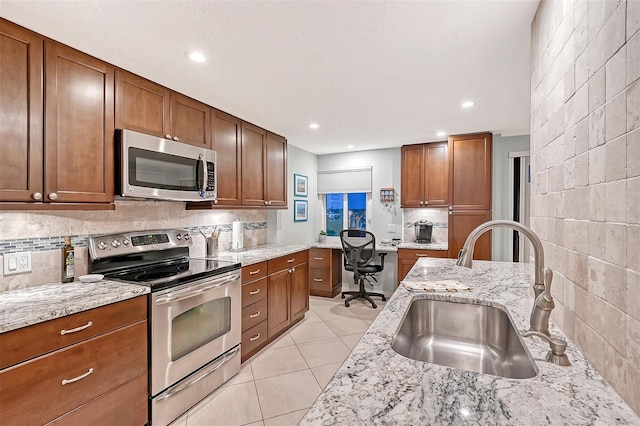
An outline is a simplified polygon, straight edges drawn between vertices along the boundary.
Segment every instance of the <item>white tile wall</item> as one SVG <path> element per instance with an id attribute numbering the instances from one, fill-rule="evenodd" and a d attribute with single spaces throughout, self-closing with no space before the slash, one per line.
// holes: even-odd
<path id="1" fill-rule="evenodd" d="M 542 0 L 532 24 L 531 119 L 532 165 L 532 227 L 543 240 L 547 259 L 555 273 L 553 292 L 556 300 L 554 319 L 585 353 L 589 359 L 636 412 L 640 412 L 640 319 L 640 0 Z M 556 117 L 563 116 L 560 132 Z"/>

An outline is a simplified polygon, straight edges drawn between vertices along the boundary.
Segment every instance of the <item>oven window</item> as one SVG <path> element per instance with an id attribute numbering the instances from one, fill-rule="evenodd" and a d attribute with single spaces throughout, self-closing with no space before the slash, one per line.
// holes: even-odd
<path id="1" fill-rule="evenodd" d="M 196 191 L 196 160 L 189 158 L 131 147 L 129 150 L 128 160 L 129 172 L 129 184 L 151 188 L 186 191 Z"/>
<path id="2" fill-rule="evenodd" d="M 173 319 L 171 329 L 171 360 L 175 361 L 222 336 L 228 333 L 231 328 L 231 297 L 223 297 L 204 303 L 184 312 Z"/>

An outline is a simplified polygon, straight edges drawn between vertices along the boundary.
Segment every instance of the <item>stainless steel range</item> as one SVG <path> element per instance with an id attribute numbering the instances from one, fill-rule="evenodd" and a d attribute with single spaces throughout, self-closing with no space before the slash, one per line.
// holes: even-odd
<path id="1" fill-rule="evenodd" d="M 167 425 L 238 372 L 240 367 L 241 319 L 241 284 L 240 264 L 236 263 L 189 257 L 189 248 L 192 244 L 190 232 L 183 229 L 131 232 L 89 238 L 90 272 L 103 274 L 110 279 L 150 286 L 151 290 L 149 297 L 150 399 L 150 417 L 152 426 Z"/>

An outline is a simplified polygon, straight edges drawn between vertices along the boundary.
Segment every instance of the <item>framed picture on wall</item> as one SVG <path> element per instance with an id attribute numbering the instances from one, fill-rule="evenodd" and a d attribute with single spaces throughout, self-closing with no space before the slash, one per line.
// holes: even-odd
<path id="1" fill-rule="evenodd" d="M 305 200 L 294 200 L 294 222 L 300 222 L 308 220 L 308 202 Z"/>
<path id="2" fill-rule="evenodd" d="M 303 175 L 298 174 L 294 174 L 294 196 L 298 196 L 307 197 L 308 195 L 308 177 Z"/>

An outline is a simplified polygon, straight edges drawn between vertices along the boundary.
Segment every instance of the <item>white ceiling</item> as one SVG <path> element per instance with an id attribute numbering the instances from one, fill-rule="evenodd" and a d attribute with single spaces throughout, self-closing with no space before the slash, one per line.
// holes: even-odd
<path id="1" fill-rule="evenodd" d="M 317 154 L 349 151 L 346 145 L 353 144 L 356 151 L 447 139 L 435 135 L 441 129 L 452 135 L 486 130 L 507 135 L 529 134 L 530 62 L 530 25 L 540 0 L 410 1 L 102 1 L 46 1 L 0 0 L 0 16 L 19 24 L 287 137 L 291 144 Z M 209 58 L 205 64 L 192 63 L 184 54 L 191 50 L 200 50 Z M 477 104 L 471 109 L 461 109 L 461 101 L 471 99 Z M 310 122 L 319 122 L 319 130 L 308 129 Z"/>

